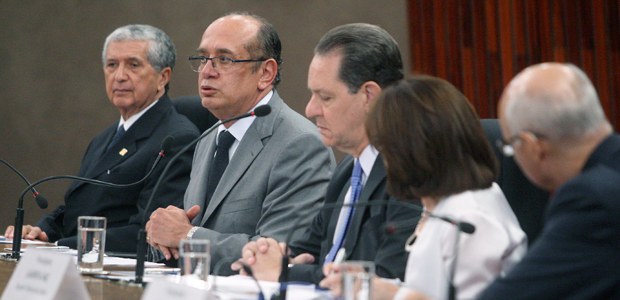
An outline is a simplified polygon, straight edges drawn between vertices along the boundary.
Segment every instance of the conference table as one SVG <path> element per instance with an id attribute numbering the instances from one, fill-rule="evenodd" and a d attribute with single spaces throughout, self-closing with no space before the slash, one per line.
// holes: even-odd
<path id="1" fill-rule="evenodd" d="M 83 275 L 81 277 L 89 293 L 92 300 L 123 299 L 133 300 L 134 299 L 140 299 L 144 289 L 141 285 L 125 283 L 96 278 L 91 276 Z M 0 294 L 2 294 L 8 283 L 11 276 L 17 265 L 16 261 L 0 260 Z M 5 249 L 11 247 L 11 244 L 0 244 L 0 250 L 3 253 L 8 253 Z M 132 268 L 127 268 L 127 271 L 133 270 L 133 266 Z M 116 266 L 114 270 L 119 270 Z M 27 248 L 26 244 L 23 248 Z"/>
<path id="2" fill-rule="evenodd" d="M 260 291 L 264 293 L 267 299 L 280 288 L 278 282 L 256 282 L 251 277 L 235 275 L 230 277 L 210 276 L 209 281 L 212 285 L 212 290 L 220 299 L 256 299 L 259 291 L 258 285 L 260 284 Z M 145 290 L 144 286 L 122 280 L 114 280 L 99 278 L 88 275 L 80 275 L 85 285 L 91 298 L 95 300 L 116 299 L 140 299 Z M 288 289 L 288 299 L 332 299 L 328 292 L 315 289 L 314 285 L 302 284 L 289 284 Z M 4 259 L 0 259 L 0 296 L 8 285 L 10 279 L 18 264 L 17 262 Z M 145 279 L 157 280 L 164 276 L 168 276 L 166 281 L 174 281 L 180 279 L 179 275 L 174 276 L 164 275 L 152 275 L 163 270 L 177 271 L 178 269 L 161 266 L 146 268 Z M 131 274 L 134 270 L 134 266 L 104 265 L 104 270 L 110 272 L 110 276 L 116 273 Z M 12 244 L 0 244 L 0 252 L 10 253 L 4 249 L 10 248 Z M 29 245 L 23 244 L 24 249 Z"/>

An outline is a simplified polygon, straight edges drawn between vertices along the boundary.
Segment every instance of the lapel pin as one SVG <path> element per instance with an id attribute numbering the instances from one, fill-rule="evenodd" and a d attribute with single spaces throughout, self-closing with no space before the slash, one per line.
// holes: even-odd
<path id="1" fill-rule="evenodd" d="M 125 148 L 123 148 L 123 149 L 119 151 L 119 155 L 124 156 L 128 153 L 128 150 Z"/>

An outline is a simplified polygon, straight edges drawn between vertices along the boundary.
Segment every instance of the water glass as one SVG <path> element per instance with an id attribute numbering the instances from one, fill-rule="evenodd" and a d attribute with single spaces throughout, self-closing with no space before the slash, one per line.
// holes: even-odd
<path id="1" fill-rule="evenodd" d="M 375 272 L 375 266 L 373 262 L 367 261 L 347 261 L 340 264 L 340 270 L 342 277 L 342 291 L 343 299 L 348 300 L 369 300 L 372 296 L 372 282 Z"/>
<path id="2" fill-rule="evenodd" d="M 179 261 L 179 265 L 181 270 L 181 274 L 185 280 L 200 280 L 206 283 L 209 275 L 210 259 L 210 241 L 205 239 L 185 239 L 180 242 L 179 251 L 180 258 Z"/>
<path id="3" fill-rule="evenodd" d="M 106 217 L 90 216 L 80 216 L 78 219 L 78 234 L 77 245 L 78 259 L 77 257 L 78 269 L 83 273 L 99 273 L 103 272 L 103 263 L 105 247 L 106 231 Z"/>

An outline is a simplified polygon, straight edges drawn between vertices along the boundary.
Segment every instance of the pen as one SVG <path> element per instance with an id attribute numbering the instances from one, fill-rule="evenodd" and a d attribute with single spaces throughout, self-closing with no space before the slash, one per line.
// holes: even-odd
<path id="1" fill-rule="evenodd" d="M 346 251 L 344 247 L 339 249 L 336 255 L 333 263 L 336 265 L 337 265 L 343 262 L 345 257 Z"/>
<path id="2" fill-rule="evenodd" d="M 329 273 L 331 274 L 335 272 L 337 268 L 338 270 L 337 266 L 343 262 L 345 257 L 346 251 L 344 247 L 343 247 L 339 249 L 336 254 L 333 262 L 333 266 Z M 333 267 L 337 267 L 335 268 L 333 268 Z"/>
<path id="3" fill-rule="evenodd" d="M 180 269 L 178 268 L 146 268 L 145 271 L 146 274 L 156 275 L 154 274 L 163 275 L 176 275 L 180 274 Z"/>
<path id="4" fill-rule="evenodd" d="M 39 246 L 34 248 L 40 249 L 55 250 L 62 251 L 69 250 L 70 248 L 66 246 Z"/>

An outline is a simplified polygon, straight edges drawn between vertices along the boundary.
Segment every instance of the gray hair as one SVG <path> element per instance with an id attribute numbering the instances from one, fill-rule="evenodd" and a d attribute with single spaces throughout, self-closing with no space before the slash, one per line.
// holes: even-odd
<path id="1" fill-rule="evenodd" d="M 315 48 L 315 55 L 324 55 L 333 51 L 339 51 L 343 54 L 338 77 L 347 85 L 350 93 L 356 93 L 364 82 L 373 81 L 383 88 L 388 86 L 403 78 L 403 66 L 398 44 L 388 32 L 378 26 L 364 23 L 352 23 L 333 28 L 322 37 Z"/>
<path id="2" fill-rule="evenodd" d="M 102 56 L 102 60 L 105 65 L 106 53 L 110 42 L 127 41 L 149 41 L 149 46 L 147 52 L 147 58 L 150 64 L 159 72 L 168 67 L 174 69 L 176 57 L 176 49 L 174 44 L 168 35 L 160 29 L 149 25 L 136 24 L 132 24 L 115 29 L 106 39 L 103 47 Z"/>
<path id="3" fill-rule="evenodd" d="M 510 136 L 515 135 L 522 131 L 529 131 L 552 140 L 559 140 L 579 138 L 598 129 L 602 126 L 610 126 L 606 118 L 595 89 L 592 83 L 584 72 L 573 64 L 545 63 L 528 68 L 516 76 L 508 86 L 503 97 L 505 102 L 504 110 L 506 123 L 511 131 Z M 546 88 L 531 88 L 531 84 L 520 84 L 521 80 L 526 80 L 534 69 L 549 67 L 559 67 L 563 69 L 561 80 L 555 80 Z"/>

